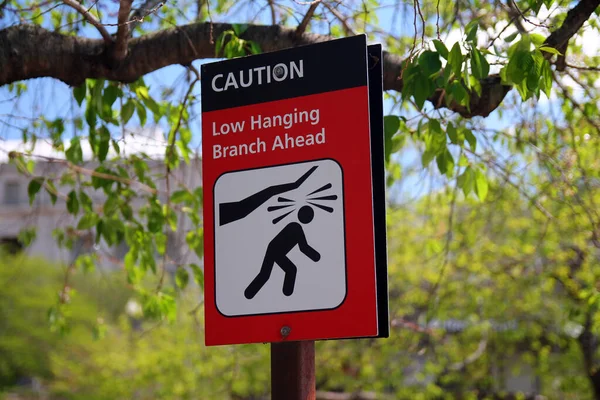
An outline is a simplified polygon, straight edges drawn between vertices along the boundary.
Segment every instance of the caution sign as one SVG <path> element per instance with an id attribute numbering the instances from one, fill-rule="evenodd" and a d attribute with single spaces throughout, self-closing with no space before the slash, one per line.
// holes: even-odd
<path id="1" fill-rule="evenodd" d="M 377 209 L 385 206 L 378 177 L 383 176 L 382 162 L 383 146 L 382 126 L 369 113 L 369 77 L 366 37 L 358 36 L 300 48 L 203 65 L 202 71 L 202 113 L 205 261 L 205 312 L 207 345 L 355 337 L 387 336 L 387 276 L 385 272 L 385 225 L 382 234 Z M 371 140 L 374 128 L 382 140 Z M 372 154 L 373 144 L 380 147 Z M 380 89 L 377 101 L 381 103 Z"/>

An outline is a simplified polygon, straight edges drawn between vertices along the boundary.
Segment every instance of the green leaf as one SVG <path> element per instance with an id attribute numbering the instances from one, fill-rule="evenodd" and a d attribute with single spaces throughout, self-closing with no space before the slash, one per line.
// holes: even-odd
<path id="1" fill-rule="evenodd" d="M 462 68 L 463 58 L 460 47 L 459 42 L 455 43 L 450 52 L 448 60 L 448 64 L 454 74 L 458 77 L 460 77 Z"/>
<path id="2" fill-rule="evenodd" d="M 545 36 L 538 33 L 530 33 L 529 36 L 533 44 L 538 47 L 543 45 L 546 39 L 546 37 Z"/>
<path id="3" fill-rule="evenodd" d="M 49 180 L 46 183 L 45 188 L 47 193 L 49 194 L 52 205 L 55 205 L 57 200 L 57 191 L 53 181 Z"/>
<path id="4" fill-rule="evenodd" d="M 32 205 L 36 195 L 40 190 L 45 180 L 45 178 L 41 177 L 34 177 L 30 182 L 28 186 L 28 194 L 30 207 Z"/>
<path id="5" fill-rule="evenodd" d="M 91 199 L 82 189 L 79 193 L 80 204 L 83 208 L 85 211 L 90 212 L 92 211 L 93 204 Z"/>
<path id="6" fill-rule="evenodd" d="M 197 284 L 200 288 L 204 288 L 204 275 L 202 269 L 196 264 L 190 264 L 189 266 L 191 269 L 194 275 L 194 279 Z"/>
<path id="7" fill-rule="evenodd" d="M 116 86 L 111 84 L 107 86 L 104 90 L 102 99 L 103 105 L 103 110 L 105 106 L 106 107 L 111 108 L 114 103 L 118 97 L 122 94 L 121 90 Z"/>
<path id="8" fill-rule="evenodd" d="M 73 88 L 73 94 L 79 106 L 80 104 L 80 107 L 82 103 L 86 96 L 87 92 L 87 86 L 85 82 L 83 84 L 77 87 Z"/>
<path id="9" fill-rule="evenodd" d="M 161 209 L 155 204 L 153 204 L 149 213 L 148 218 L 147 226 L 149 231 L 153 233 L 161 232 L 164 221 L 164 217 Z"/>
<path id="10" fill-rule="evenodd" d="M 436 156 L 435 152 L 429 151 L 431 150 L 426 150 L 422 155 L 421 159 L 423 168 L 426 168 Z"/>
<path id="11" fill-rule="evenodd" d="M 471 53 L 471 67 L 473 76 L 478 79 L 483 79 L 487 77 L 489 73 L 489 68 L 490 70 L 489 64 L 483 55 L 478 50 L 474 48 Z"/>
<path id="12" fill-rule="evenodd" d="M 52 10 L 51 12 L 51 16 L 52 24 L 55 30 L 58 30 L 61 25 L 63 15 L 64 14 L 57 10 Z"/>
<path id="13" fill-rule="evenodd" d="M 26 169 L 29 174 L 33 174 L 35 169 L 35 160 L 31 159 L 29 159 L 26 163 Z"/>
<path id="14" fill-rule="evenodd" d="M 218 57 L 222 50 L 224 43 L 224 41 L 228 31 L 224 31 L 222 34 L 217 37 L 215 44 L 215 56 Z"/>
<path id="15" fill-rule="evenodd" d="M 478 20 L 474 20 L 468 23 L 466 27 L 467 34 L 466 36 L 466 40 L 471 42 L 475 42 L 478 28 Z"/>
<path id="16" fill-rule="evenodd" d="M 96 112 L 89 102 L 88 102 L 85 113 L 85 119 L 90 129 L 93 129 L 96 125 L 97 121 L 97 117 Z"/>
<path id="17" fill-rule="evenodd" d="M 171 196 L 171 202 L 175 204 L 186 202 L 184 203 L 188 204 L 193 202 L 193 197 L 191 193 L 189 191 L 185 190 L 178 190 L 180 191 L 175 191 Z"/>
<path id="18" fill-rule="evenodd" d="M 435 119 L 436 118 L 431 118 L 428 123 L 428 128 L 431 133 L 439 135 L 444 133 L 443 132 L 439 120 Z"/>
<path id="19" fill-rule="evenodd" d="M 440 71 L 442 66 L 441 62 L 439 58 L 439 54 L 437 52 L 429 51 L 425 51 L 419 56 L 418 63 L 421 68 L 426 76 L 430 76 Z"/>
<path id="20" fill-rule="evenodd" d="M 28 227 L 20 230 L 20 231 L 17 238 L 19 242 L 23 247 L 27 247 L 36 239 L 37 233 L 36 228 L 34 227 Z"/>
<path id="21" fill-rule="evenodd" d="M 174 297 L 163 292 L 159 292 L 158 294 L 149 294 L 145 296 L 142 305 L 144 316 L 148 318 L 159 319 L 165 319 L 170 322 L 174 321 L 176 316 L 176 303 Z"/>
<path id="22" fill-rule="evenodd" d="M 89 229 L 95 226 L 97 223 L 99 219 L 98 215 L 93 212 L 87 212 L 79 221 L 77 227 L 78 230 L 84 230 Z"/>
<path id="23" fill-rule="evenodd" d="M 441 174 L 447 174 L 452 172 L 454 168 L 454 160 L 450 152 L 446 149 L 436 157 L 437 166 Z"/>
<path id="24" fill-rule="evenodd" d="M 127 253 L 124 258 L 124 266 L 126 270 L 129 270 L 134 268 L 137 260 L 137 251 L 133 249 L 130 249 Z"/>
<path id="25" fill-rule="evenodd" d="M 448 59 L 449 53 L 448 49 L 447 48 L 444 43 L 437 39 L 435 39 L 434 38 L 433 43 L 437 51 L 444 59 Z"/>
<path id="26" fill-rule="evenodd" d="M 424 165 L 428 164 L 430 160 L 427 158 L 431 157 L 431 159 L 444 151 L 446 148 L 447 141 L 445 133 L 442 130 L 439 122 L 435 119 L 430 119 L 428 126 L 428 134 L 425 139 L 426 149 L 426 153 L 431 153 L 424 157 L 426 161 Z"/>
<path id="27" fill-rule="evenodd" d="M 200 186 L 194 190 L 194 194 L 197 200 L 199 205 L 202 206 L 203 202 L 203 188 Z"/>
<path id="28" fill-rule="evenodd" d="M 68 194 L 66 204 L 67 209 L 70 214 L 77 215 L 79 211 L 79 203 L 76 192 L 73 190 Z"/>
<path id="29" fill-rule="evenodd" d="M 115 152 L 115 153 L 119 155 L 120 153 L 120 147 L 117 141 L 115 140 L 111 140 L 112 145 Z"/>
<path id="30" fill-rule="evenodd" d="M 95 263 L 96 255 L 94 254 L 83 254 L 79 256 L 78 256 L 74 264 L 76 268 L 84 272 L 84 273 L 93 272 L 95 268 Z"/>
<path id="31" fill-rule="evenodd" d="M 475 152 L 476 150 L 477 139 L 476 138 L 471 130 L 463 127 L 462 131 L 471 149 L 471 151 Z"/>
<path id="32" fill-rule="evenodd" d="M 119 196 L 114 193 L 109 194 L 107 197 L 103 207 L 103 212 L 105 216 L 112 216 L 119 208 Z"/>
<path id="33" fill-rule="evenodd" d="M 141 99 L 146 99 L 150 97 L 149 94 L 148 88 L 145 86 L 138 86 L 135 88 L 135 92 L 137 96 Z"/>
<path id="34" fill-rule="evenodd" d="M 508 36 L 504 39 L 506 43 L 509 43 L 513 41 L 519 34 L 519 32 L 518 31 Z"/>
<path id="35" fill-rule="evenodd" d="M 108 128 L 103 124 L 98 131 L 100 136 L 99 141 L 97 145 L 96 154 L 100 162 L 103 162 L 106 158 L 110 145 L 110 141 L 111 137 Z"/>
<path id="36" fill-rule="evenodd" d="M 190 129 L 185 128 L 181 127 L 180 130 L 180 135 L 182 143 L 186 145 L 187 146 L 191 140 L 192 138 L 192 134 Z"/>
<path id="37" fill-rule="evenodd" d="M 486 199 L 488 192 L 488 183 L 486 175 L 482 171 L 478 169 L 475 174 L 475 191 L 480 200 L 483 201 Z"/>
<path id="38" fill-rule="evenodd" d="M 239 37 L 240 36 L 248 29 L 248 25 L 246 24 L 232 24 L 232 27 L 235 33 L 235 35 Z"/>
<path id="39" fill-rule="evenodd" d="M 186 237 L 186 241 L 189 247 L 195 251 L 199 258 L 203 258 L 203 242 L 204 244 L 203 235 L 203 230 L 204 229 L 200 228 L 195 231 L 191 231 L 187 233 Z"/>
<path id="40" fill-rule="evenodd" d="M 188 285 L 189 279 L 189 275 L 187 270 L 183 267 L 179 267 L 177 270 L 175 278 L 176 284 L 179 288 L 183 290 Z"/>
<path id="41" fill-rule="evenodd" d="M 414 99 L 416 104 L 419 109 L 423 108 L 425 100 L 431 96 L 435 90 L 435 85 L 432 79 L 424 75 L 420 75 L 417 79 L 414 85 L 415 88 L 413 94 Z"/>
<path id="42" fill-rule="evenodd" d="M 136 102 L 136 108 L 139 120 L 142 127 L 145 125 L 147 118 L 147 114 L 145 106 L 141 103 L 140 102 Z"/>
<path id="43" fill-rule="evenodd" d="M 462 189 L 466 197 L 472 190 L 473 188 L 474 179 L 474 175 L 473 171 L 471 167 L 467 167 L 463 173 L 459 176 L 457 181 L 458 187 Z"/>
<path id="44" fill-rule="evenodd" d="M 71 139 L 71 143 L 69 148 L 65 151 L 65 155 L 68 161 L 74 164 L 78 164 L 82 163 L 83 159 L 83 155 L 79 137 L 76 136 Z"/>
<path id="45" fill-rule="evenodd" d="M 165 210 L 164 214 L 166 215 L 166 219 L 172 231 L 175 232 L 177 229 L 177 213 L 172 209 L 166 207 L 166 204 L 165 206 Z"/>
<path id="46" fill-rule="evenodd" d="M 125 123 L 126 125 L 131 118 L 133 114 L 135 109 L 135 105 L 133 101 L 130 99 L 123 105 L 123 107 L 121 110 L 121 117 L 123 121 L 124 125 Z"/>
<path id="47" fill-rule="evenodd" d="M 547 46 L 542 46 L 538 48 L 540 49 L 538 50 L 543 51 L 551 54 L 558 55 L 563 55 L 557 49 Z"/>
<path id="48" fill-rule="evenodd" d="M 541 71 L 540 87 L 544 92 L 548 98 L 550 98 L 552 89 L 553 79 L 552 74 L 552 70 L 549 62 L 546 59 L 542 66 Z"/>
<path id="49" fill-rule="evenodd" d="M 452 122 L 449 122 L 446 131 L 448 136 L 452 144 L 461 144 L 458 140 L 458 134 L 456 128 Z"/>
<path id="50" fill-rule="evenodd" d="M 95 110 L 97 114 L 101 116 L 103 113 L 103 96 L 104 80 L 99 79 L 97 80 L 89 80 L 91 87 L 91 95 L 90 93 L 91 99 L 90 104 Z"/>
<path id="51" fill-rule="evenodd" d="M 98 222 L 97 227 L 97 241 L 99 242 L 99 237 L 101 233 L 106 242 L 110 247 L 118 243 L 122 242 L 125 228 L 123 222 L 119 219 L 115 217 L 110 218 L 106 218 Z"/>
<path id="52" fill-rule="evenodd" d="M 448 90 L 449 94 L 448 99 L 449 102 L 454 101 L 462 105 L 468 105 L 470 100 L 468 93 L 462 83 L 458 81 L 453 81 Z"/>
<path id="53" fill-rule="evenodd" d="M 157 232 L 154 236 L 157 251 L 160 255 L 164 255 L 166 251 L 167 245 L 167 235 L 161 232 Z"/>

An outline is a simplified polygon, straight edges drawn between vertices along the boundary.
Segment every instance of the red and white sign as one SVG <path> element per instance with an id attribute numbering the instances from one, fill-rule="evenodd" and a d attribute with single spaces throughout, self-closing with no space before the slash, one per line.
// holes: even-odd
<path id="1" fill-rule="evenodd" d="M 203 69 L 203 111 L 202 115 L 205 255 L 205 313 L 207 345 L 378 336 L 378 321 L 374 245 L 370 130 L 365 37 L 338 40 L 344 44 L 337 55 L 335 41 L 307 47 L 205 65 Z M 348 79 L 329 82 L 328 92 L 320 92 L 316 86 L 348 62 L 359 63 Z M 322 71 L 330 57 L 332 70 Z M 259 84 L 257 71 L 263 74 Z"/>

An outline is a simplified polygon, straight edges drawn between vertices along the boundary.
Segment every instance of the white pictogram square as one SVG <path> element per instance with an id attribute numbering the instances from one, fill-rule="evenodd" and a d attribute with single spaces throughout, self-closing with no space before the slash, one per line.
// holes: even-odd
<path id="1" fill-rule="evenodd" d="M 346 296 L 346 270 L 343 173 L 340 165 L 333 159 L 322 160 L 225 173 L 218 178 L 214 186 L 215 266 L 215 292 L 217 309 L 225 316 L 236 316 L 333 309 L 342 304 Z"/>

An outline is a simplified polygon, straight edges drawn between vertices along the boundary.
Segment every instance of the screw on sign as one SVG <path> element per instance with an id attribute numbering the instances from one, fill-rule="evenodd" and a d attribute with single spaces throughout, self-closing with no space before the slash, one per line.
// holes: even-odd
<path id="1" fill-rule="evenodd" d="M 207 345 L 271 342 L 272 399 L 314 399 L 314 340 L 388 336 L 387 276 L 385 234 L 385 180 L 383 153 L 383 119 L 381 46 L 367 46 L 365 35 L 286 50 L 202 65 L 202 125 L 205 255 L 205 339 Z"/>

